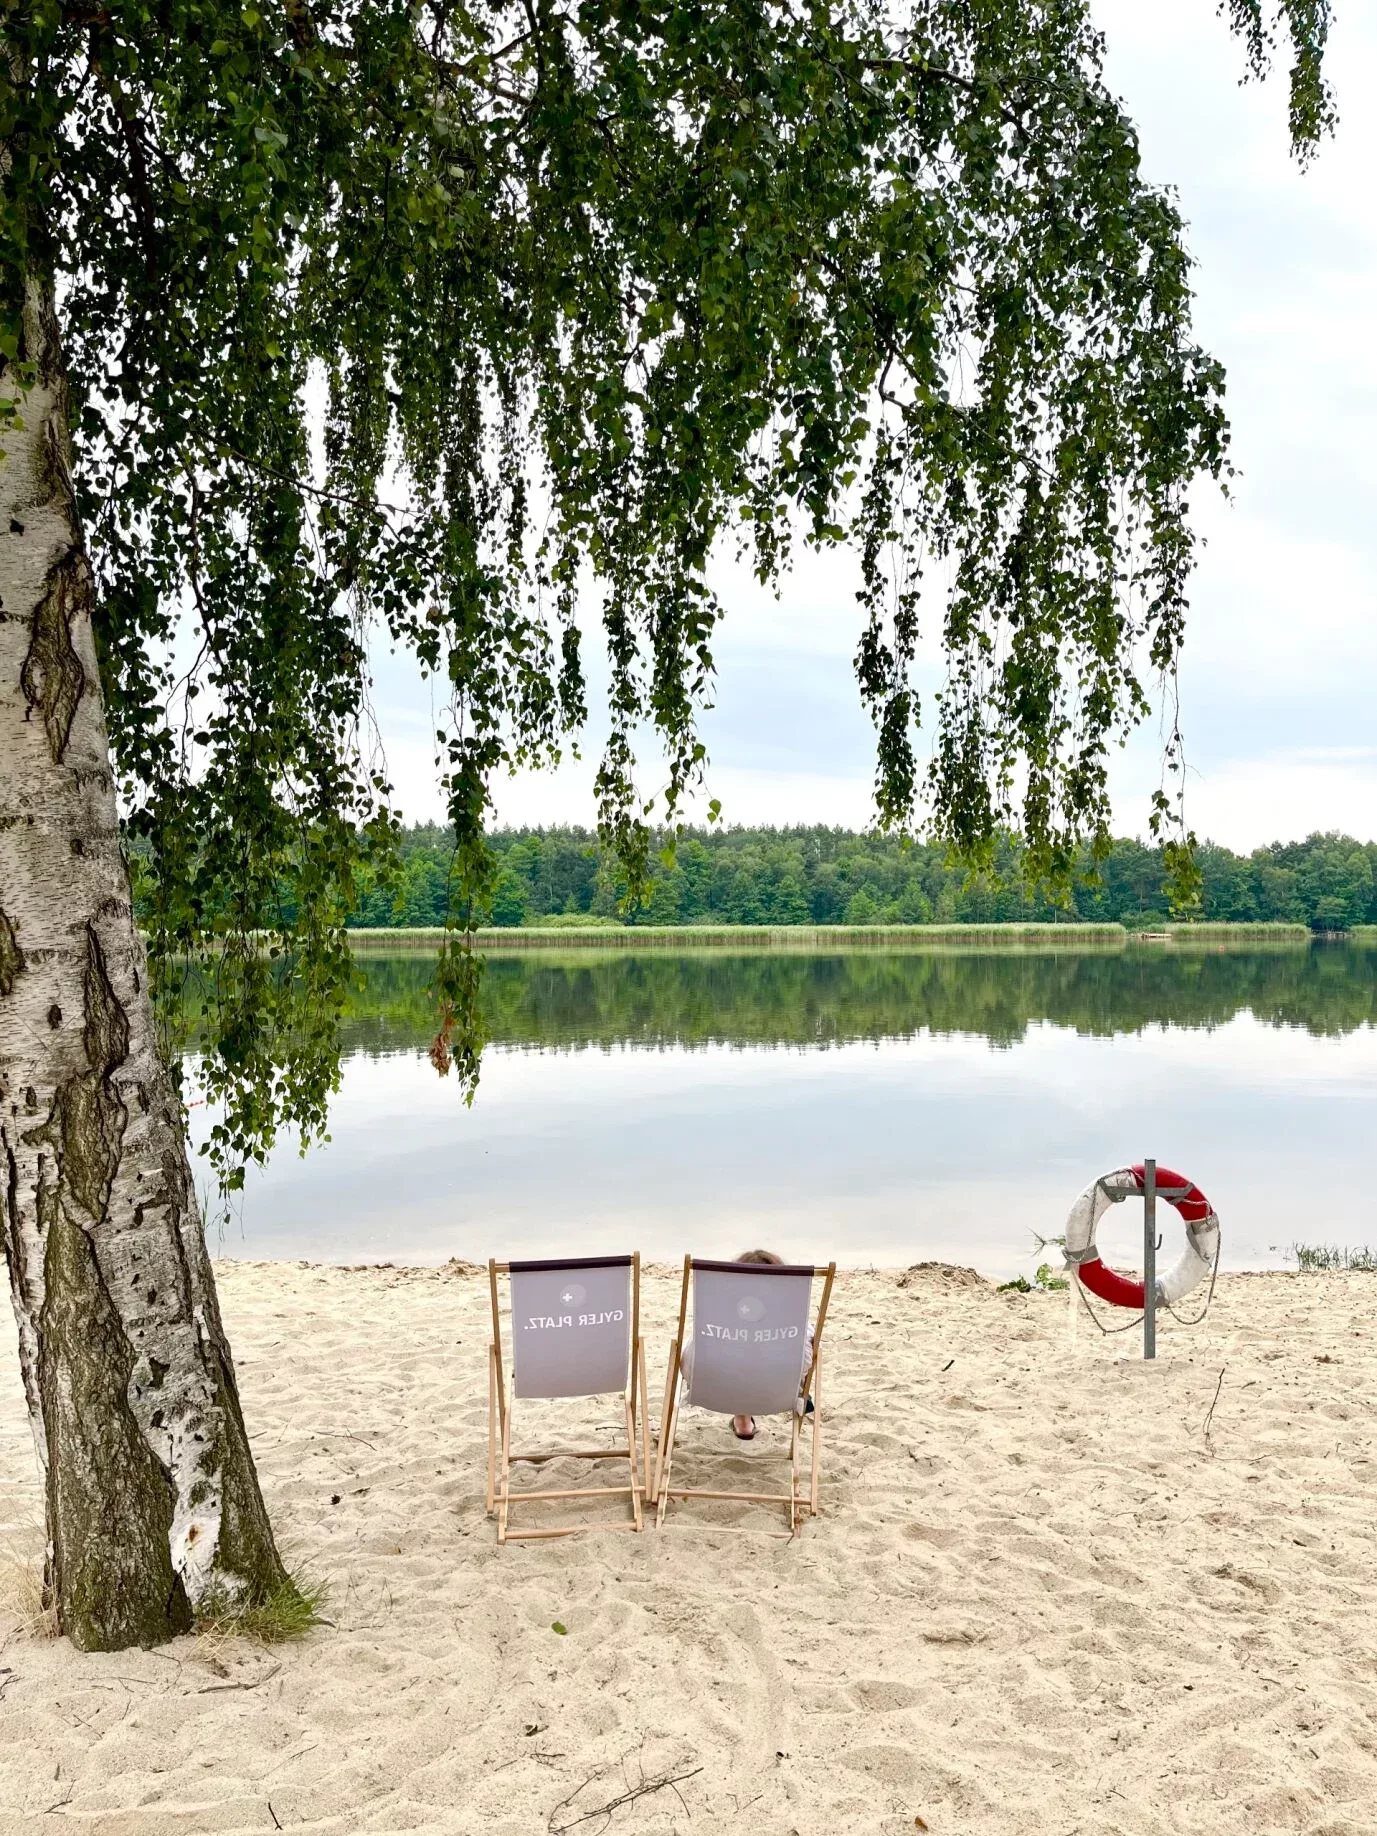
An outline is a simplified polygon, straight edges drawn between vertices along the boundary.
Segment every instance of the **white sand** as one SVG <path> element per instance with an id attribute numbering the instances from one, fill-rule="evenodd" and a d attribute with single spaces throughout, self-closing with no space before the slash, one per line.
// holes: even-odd
<path id="1" fill-rule="evenodd" d="M 88 1656 L 19 1628 L 13 1594 L 0 1598 L 0 1836 L 78 1828 L 92 1836 L 198 1836 L 202 1832 L 469 1832 L 537 1836 L 669 1772 L 691 1776 L 574 1827 L 595 1832 L 745 1831 L 757 1836 L 911 1832 L 916 1815 L 945 1836 L 1108 1836 L 1112 1832 L 1341 1836 L 1377 1831 L 1376 1277 L 1224 1277 L 1207 1328 L 1164 1326 L 1159 1363 L 1144 1367 L 1133 1335 L 1105 1341 L 1083 1322 L 1073 1341 L 1064 1296 L 1006 1296 L 955 1272 L 840 1276 L 828 1333 L 830 1403 L 821 1518 L 794 1544 L 723 1528 L 728 1519 L 776 1527 L 760 1509 L 676 1506 L 665 1531 L 499 1547 L 484 1512 L 486 1281 L 445 1272 L 222 1264 L 222 1296 L 265 1490 L 289 1559 L 331 1583 L 333 1627 L 274 1651 L 203 1637 L 150 1653 Z M 0 1332 L 0 1551 L 36 1559 L 40 1503 L 8 1319 Z M 677 1285 L 660 1270 L 645 1283 L 654 1412 Z M 680 1440 L 686 1478 L 694 1443 L 722 1445 L 724 1425 L 700 1416 Z M 779 1453 L 775 1426 L 742 1455 L 743 1474 Z M 1224 1370 L 1209 1446 L 1202 1427 Z"/>

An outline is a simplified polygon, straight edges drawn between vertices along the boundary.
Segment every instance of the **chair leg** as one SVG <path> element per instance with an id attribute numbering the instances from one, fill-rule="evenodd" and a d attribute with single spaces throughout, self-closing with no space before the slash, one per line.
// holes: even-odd
<path id="1" fill-rule="evenodd" d="M 657 1446 L 654 1478 L 651 1486 L 650 1503 L 655 1504 L 658 1498 L 662 1481 L 667 1433 L 678 1373 L 676 1356 L 677 1342 L 672 1340 L 668 1357 L 659 1441 Z"/>
<path id="2" fill-rule="evenodd" d="M 639 1340 L 637 1347 L 637 1363 L 639 1379 L 639 1410 L 638 1417 L 640 1426 L 642 1459 L 642 1474 L 648 1502 L 652 1502 L 653 1481 L 651 1458 L 646 1362 L 644 1340 Z"/>
<path id="3" fill-rule="evenodd" d="M 631 1500 L 634 1528 L 638 1531 L 643 1530 L 642 1499 L 642 1487 L 638 1471 L 634 1398 L 635 1375 L 633 1370 L 630 1386 L 624 1397 L 626 1431 L 627 1435 L 627 1452 L 631 1485 Z"/>
<path id="4" fill-rule="evenodd" d="M 490 1518 L 493 1514 L 494 1504 L 496 1448 L 496 1418 L 497 1354 L 495 1346 L 490 1344 L 489 1375 L 488 1443 L 486 1513 Z"/>
<path id="5" fill-rule="evenodd" d="M 679 1409 L 678 1384 L 676 1380 L 672 1406 L 660 1451 L 660 1463 L 657 1487 L 658 1496 L 657 1515 L 657 1527 L 663 1526 L 668 1500 L 668 1487 L 672 1472 L 672 1461 Z"/>
<path id="6" fill-rule="evenodd" d="M 794 1408 L 791 1419 L 790 1470 L 790 1497 L 789 1504 L 791 1537 L 797 1535 L 799 1494 L 799 1473 L 798 1458 L 801 1428 L 798 1410 Z"/>
<path id="7" fill-rule="evenodd" d="M 813 1398 L 811 1476 L 809 1514 L 816 1516 L 818 1512 L 822 1410 L 821 1387 L 821 1351 L 816 1355 L 813 1381 L 811 1393 Z"/>
<path id="8" fill-rule="evenodd" d="M 498 1512 L 497 1541 L 501 1544 L 506 1543 L 510 1497 L 510 1437 L 511 1407 L 502 1410 L 501 1433 L 501 1473 Z"/>

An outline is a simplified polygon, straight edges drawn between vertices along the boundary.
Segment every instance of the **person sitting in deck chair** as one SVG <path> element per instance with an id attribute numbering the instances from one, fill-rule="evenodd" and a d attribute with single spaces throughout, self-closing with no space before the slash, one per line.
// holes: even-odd
<path id="1" fill-rule="evenodd" d="M 685 1259 L 678 1329 L 670 1348 L 659 1449 L 651 1495 L 662 1523 L 668 1498 L 733 1498 L 787 1504 L 791 1536 L 797 1533 L 799 1514 L 817 1512 L 822 1330 L 836 1266 L 788 1266 L 773 1251 L 746 1251 L 732 1263 Z M 739 1440 L 754 1439 L 756 1414 L 780 1414 L 791 1418 L 789 1492 L 726 1492 L 677 1486 L 670 1477 L 681 1404 L 727 1415 Z M 805 1414 L 813 1417 L 811 1479 L 806 1492 L 800 1492 L 799 1433 Z M 823 1281 L 815 1325 L 810 1322 L 810 1293 L 815 1275 Z"/>
<path id="2" fill-rule="evenodd" d="M 780 1267 L 785 1266 L 783 1258 L 774 1252 L 764 1249 L 754 1249 L 739 1253 L 734 1260 L 740 1263 Z M 803 1394 L 802 1383 L 812 1362 L 814 1335 L 811 1327 L 807 1334 L 806 1348 L 801 1361 L 801 1413 L 813 1413 L 812 1397 Z M 756 1429 L 755 1418 L 746 1414 L 732 1417 L 732 1430 L 738 1440 L 749 1441 L 755 1439 Z M 691 1376 L 692 1346 L 691 1341 L 684 1349 L 685 1378 Z"/>

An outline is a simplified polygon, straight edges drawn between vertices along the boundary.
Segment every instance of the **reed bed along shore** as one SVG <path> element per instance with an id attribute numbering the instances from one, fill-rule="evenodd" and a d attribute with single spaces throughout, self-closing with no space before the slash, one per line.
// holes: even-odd
<path id="1" fill-rule="evenodd" d="M 778 951 L 928 950 L 933 948 L 1048 947 L 1120 947 L 1142 940 L 1177 944 L 1238 943 L 1306 943 L 1311 935 L 1304 926 L 1273 923 L 1166 925 L 1144 937 L 1117 923 L 1032 923 L 856 926 L 646 925 L 559 925 L 477 929 L 474 940 L 487 954 L 549 950 L 688 951 L 715 949 Z M 434 950 L 445 935 L 440 928 L 350 929 L 351 947 L 360 954 Z"/>
<path id="2" fill-rule="evenodd" d="M 1225 942 L 1250 944 L 1254 942 L 1309 942 L 1313 934 L 1305 924 L 1266 921 L 1262 922 L 1181 923 L 1162 926 L 1162 931 L 1172 942 L 1180 944 Z M 1154 933 L 1140 934 L 1139 938 L 1151 937 Z"/>
<path id="3" fill-rule="evenodd" d="M 839 950 L 922 948 L 933 946 L 1012 944 L 1122 945 L 1127 934 L 1119 924 L 1045 924 L 825 926 L 686 925 L 680 926 L 624 925 L 613 923 L 602 926 L 482 927 L 475 932 L 476 943 L 486 952 L 541 950 Z M 433 948 L 445 934 L 438 928 L 351 930 L 348 935 L 355 951 Z"/>

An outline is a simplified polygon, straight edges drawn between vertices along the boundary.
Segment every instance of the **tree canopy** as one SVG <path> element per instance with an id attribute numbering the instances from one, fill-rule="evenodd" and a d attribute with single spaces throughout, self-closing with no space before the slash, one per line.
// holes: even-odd
<path id="1" fill-rule="evenodd" d="M 445 702 L 436 746 L 455 834 L 437 1057 L 476 1073 L 475 961 L 461 933 L 493 886 L 484 822 L 494 772 L 554 758 L 586 714 L 576 607 L 596 599 L 611 661 L 612 734 L 598 776 L 601 824 L 635 890 L 645 881 L 651 837 L 633 741 L 650 722 L 669 761 L 661 818 L 672 825 L 706 764 L 694 717 L 711 692 L 716 604 L 704 576 L 714 546 L 737 537 L 767 581 L 787 566 L 791 539 L 856 545 L 866 623 L 855 667 L 876 727 L 879 821 L 902 828 L 921 799 L 934 837 L 979 862 L 1012 823 L 1035 880 L 1064 877 L 1082 844 L 1107 845 L 1105 756 L 1178 657 L 1191 561 L 1190 488 L 1228 470 L 1221 370 L 1191 333 L 1190 263 L 1175 202 L 1141 177 L 1134 129 L 1107 88 L 1086 0 L 693 0 L 567 0 L 451 6 L 380 0 L 6 0 L 0 107 L 5 142 L 0 340 L 23 385 L 21 296 L 34 273 L 55 277 L 70 374 L 77 491 L 89 536 L 112 742 L 162 984 L 185 952 L 211 963 L 222 1153 L 261 1151 L 281 1118 L 318 1128 L 335 1073 L 335 1019 L 350 970 L 343 924 L 368 871 L 395 855 L 396 821 L 368 716 L 367 640 L 377 626 L 415 651 Z M 1327 0 L 1230 0 L 1228 15 L 1259 75 L 1280 35 L 1290 47 L 1292 144 L 1305 155 L 1333 119 L 1321 72 Z M 936 704 L 921 708 L 910 671 L 922 621 L 940 634 L 949 673 Z"/>
<path id="2" fill-rule="evenodd" d="M 1015 837 L 1000 835 L 988 869 L 968 875 L 940 845 L 818 827 L 689 829 L 679 835 L 673 866 L 657 871 L 651 895 L 636 911 L 625 911 L 625 873 L 615 855 L 589 830 L 499 830 L 489 837 L 498 872 L 480 917 L 493 926 L 568 924 L 575 945 L 580 922 L 664 925 L 1020 924 L 1067 920 L 1154 929 L 1170 918 L 1162 850 L 1128 838 L 1115 838 L 1092 880 L 1087 875 L 1054 896 L 1029 885 Z M 1195 916 L 1207 923 L 1300 924 L 1321 932 L 1377 924 L 1377 845 L 1332 832 L 1257 849 L 1247 856 L 1207 842 L 1195 850 L 1202 885 Z M 418 825 L 400 835 L 400 874 L 363 892 L 348 921 L 351 926 L 383 929 L 442 926 L 448 909 L 453 836 L 435 826 Z"/>

